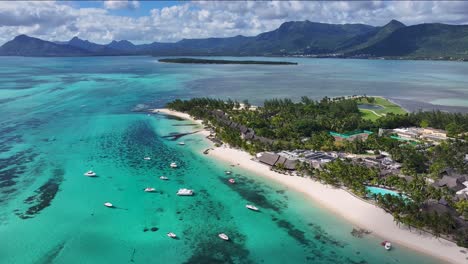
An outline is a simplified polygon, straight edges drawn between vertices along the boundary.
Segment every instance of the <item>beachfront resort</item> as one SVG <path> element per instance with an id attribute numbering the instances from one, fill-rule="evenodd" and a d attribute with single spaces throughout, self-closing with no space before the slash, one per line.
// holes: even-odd
<path id="1" fill-rule="evenodd" d="M 241 149 L 253 155 L 251 159 L 260 166 L 267 166 L 273 171 L 286 175 L 308 178 L 327 185 L 342 189 L 369 203 L 379 206 L 391 215 L 396 223 L 423 231 L 456 243 L 463 247 L 468 247 L 468 146 L 466 134 L 468 121 L 468 115 L 437 112 L 420 112 L 400 114 L 388 113 L 376 120 L 365 119 L 358 107 L 359 98 L 326 98 L 317 102 L 304 97 L 301 102 L 295 103 L 286 99 L 267 100 L 263 107 L 251 108 L 247 101 L 241 109 L 239 102 L 201 98 L 185 101 L 177 100 L 168 104 L 169 108 L 189 114 L 195 118 L 201 119 L 217 146 Z"/>

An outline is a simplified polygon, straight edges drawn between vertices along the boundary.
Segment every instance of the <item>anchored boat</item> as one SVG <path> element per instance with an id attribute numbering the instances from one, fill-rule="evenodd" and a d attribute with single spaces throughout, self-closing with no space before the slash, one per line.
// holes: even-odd
<path id="1" fill-rule="evenodd" d="M 226 241 L 230 240 L 229 239 L 229 238 L 226 234 L 222 233 L 218 235 L 218 237 Z"/>
<path id="2" fill-rule="evenodd" d="M 180 189 L 179 189 L 177 193 L 177 195 L 182 196 L 192 196 L 194 194 L 193 190 L 188 189 L 184 188 Z"/>
<path id="3" fill-rule="evenodd" d="M 86 171 L 88 172 L 84 173 L 85 176 L 92 177 L 96 176 L 96 173 L 94 171 L 90 170 L 91 171 Z"/>
<path id="4" fill-rule="evenodd" d="M 256 207 L 252 205 L 248 205 L 250 204 L 246 205 L 246 209 L 247 208 L 254 211 L 258 211 L 260 210 Z"/>

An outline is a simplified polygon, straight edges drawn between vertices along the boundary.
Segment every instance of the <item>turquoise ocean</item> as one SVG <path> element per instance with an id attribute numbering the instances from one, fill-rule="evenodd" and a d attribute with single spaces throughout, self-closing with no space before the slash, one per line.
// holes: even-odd
<path id="1" fill-rule="evenodd" d="M 407 100 L 422 99 L 427 102 L 440 99 L 456 104 L 468 98 L 468 64 L 452 62 L 424 62 L 293 59 L 301 63 L 297 66 L 193 65 L 161 64 L 151 57 L 37 58 L 1 57 L 0 65 L 0 263 L 320 263 L 440 263 L 437 260 L 397 245 L 388 253 L 379 244 L 382 239 L 369 235 L 359 238 L 350 235 L 354 226 L 326 210 L 300 194 L 229 164 L 210 159 L 201 153 L 211 144 L 200 135 L 194 134 L 174 140 L 170 136 L 176 133 L 187 133 L 199 128 L 190 122 L 166 116 L 134 111 L 135 107 L 162 107 L 169 100 L 199 96 L 245 99 L 257 104 L 266 98 L 287 96 L 296 99 L 303 95 L 316 98 L 352 94 L 389 95 L 391 86 L 393 97 Z M 177 197 L 176 190 L 186 187 L 196 191 L 194 197 Z M 257 213 L 247 210 L 244 204 L 254 204 L 262 210 Z M 97 172 L 97 178 L 84 177 L 83 173 L 91 169 Z M 232 239 L 227 243 L 216 236 L 224 231 Z M 167 237 L 166 232 L 175 232 L 180 238 L 175 240 Z M 235 177 L 238 183 L 234 185 L 227 184 L 228 177 Z M 155 187 L 156 193 L 143 192 L 145 187 Z M 113 209 L 102 206 L 107 201 L 117 206 Z M 170 169 L 170 162 L 177 162 L 180 168 Z M 160 181 L 160 175 L 168 176 L 169 181 Z M 224 170 L 233 170 L 232 176 L 225 175 Z M 177 145 L 183 139 L 185 146 Z"/>

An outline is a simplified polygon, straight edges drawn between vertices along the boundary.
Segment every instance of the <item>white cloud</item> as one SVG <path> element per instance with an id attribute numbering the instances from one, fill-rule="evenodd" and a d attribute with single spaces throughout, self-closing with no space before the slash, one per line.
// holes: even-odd
<path id="1" fill-rule="evenodd" d="M 103 4 L 106 9 L 116 10 L 121 9 L 136 9 L 140 6 L 138 1 L 134 0 L 105 0 Z"/>
<path id="2" fill-rule="evenodd" d="M 284 22 L 294 20 L 307 20 L 328 23 L 364 23 L 374 25 L 383 25 L 392 19 L 397 19 L 406 24 L 414 24 L 428 22 L 438 22 L 456 24 L 468 24 L 468 2 L 462 1 L 439 2 L 417 1 L 346 1 L 342 2 L 296 1 L 211 1 L 181 2 L 173 6 L 149 10 L 147 15 L 139 17 L 116 16 L 112 10 L 124 8 L 138 8 L 139 1 L 105 1 L 102 8 L 80 8 L 75 4 L 58 1 L 26 1 L 10 2 L 0 1 L 0 43 L 10 40 L 19 34 L 25 34 L 49 40 L 67 40 L 75 36 L 99 43 L 107 43 L 113 40 L 127 39 L 139 43 L 146 43 L 156 41 L 176 41 L 185 38 L 226 37 L 240 34 L 249 36 L 277 28 Z"/>

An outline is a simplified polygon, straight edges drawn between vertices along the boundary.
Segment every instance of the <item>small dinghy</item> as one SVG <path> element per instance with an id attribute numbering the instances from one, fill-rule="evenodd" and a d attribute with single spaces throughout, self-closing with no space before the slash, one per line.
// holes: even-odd
<path id="1" fill-rule="evenodd" d="M 392 246 L 391 242 L 387 241 L 383 241 L 381 244 L 387 251 L 391 250 Z"/>
<path id="2" fill-rule="evenodd" d="M 228 181 L 230 182 L 228 183 L 234 184 L 235 182 L 236 181 L 232 178 L 231 177 Z"/>
<path id="3" fill-rule="evenodd" d="M 144 191 L 147 192 L 154 192 L 155 190 L 155 188 L 147 187 L 149 188 L 145 188 Z"/>
<path id="4" fill-rule="evenodd" d="M 226 241 L 230 240 L 229 239 L 229 238 L 226 234 L 222 233 L 218 235 L 218 237 Z"/>
<path id="5" fill-rule="evenodd" d="M 162 180 L 168 180 L 168 177 L 164 176 L 163 176 L 158 177 Z"/>
<path id="6" fill-rule="evenodd" d="M 91 171 L 86 171 L 88 172 L 84 173 L 85 176 L 92 177 L 96 176 L 96 173 L 94 171 L 90 170 Z"/>
<path id="7" fill-rule="evenodd" d="M 149 157 L 144 157 L 144 160 L 151 160 L 151 158 Z"/>
<path id="8" fill-rule="evenodd" d="M 175 233 L 170 232 L 166 234 L 168 235 L 167 236 L 171 238 L 176 238 L 177 237 Z"/>
<path id="9" fill-rule="evenodd" d="M 174 162 L 173 161 L 170 165 L 171 168 L 176 168 L 179 166 Z"/>
<path id="10" fill-rule="evenodd" d="M 247 208 L 254 211 L 258 211 L 260 210 L 256 207 L 252 205 L 248 205 L 250 204 L 246 205 L 246 209 Z"/>
<path id="11" fill-rule="evenodd" d="M 111 208 L 113 208 L 114 207 L 112 203 L 108 202 L 104 203 L 104 206 Z"/>

